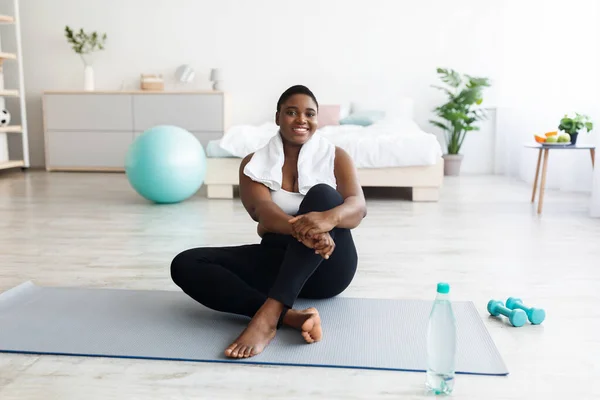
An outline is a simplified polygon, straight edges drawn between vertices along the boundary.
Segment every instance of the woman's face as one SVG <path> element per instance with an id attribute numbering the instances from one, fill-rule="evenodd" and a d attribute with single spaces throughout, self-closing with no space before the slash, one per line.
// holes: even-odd
<path id="1" fill-rule="evenodd" d="M 281 106 L 276 115 L 276 122 L 279 127 L 283 140 L 291 144 L 301 145 L 307 142 L 312 136 L 316 130 L 318 125 L 317 116 L 317 106 L 310 96 L 302 94 L 296 94 L 287 99 Z"/>

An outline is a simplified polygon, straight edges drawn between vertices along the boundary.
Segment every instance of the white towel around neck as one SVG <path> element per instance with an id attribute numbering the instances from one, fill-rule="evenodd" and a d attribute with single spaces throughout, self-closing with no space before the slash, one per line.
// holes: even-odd
<path id="1" fill-rule="evenodd" d="M 310 188 L 318 184 L 324 183 L 335 189 L 337 188 L 334 170 L 335 154 L 335 147 L 330 141 L 315 133 L 301 148 L 298 159 L 297 167 L 298 171 L 298 185 L 300 194 L 306 194 Z M 244 168 L 244 174 L 253 180 L 262 183 L 270 189 L 276 191 L 280 190 L 282 186 L 282 169 L 284 162 L 283 142 L 279 132 L 269 140 L 266 145 L 255 152 L 250 161 Z"/>

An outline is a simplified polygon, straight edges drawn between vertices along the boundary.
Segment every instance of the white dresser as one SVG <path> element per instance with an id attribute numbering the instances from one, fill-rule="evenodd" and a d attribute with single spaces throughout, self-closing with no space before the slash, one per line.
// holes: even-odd
<path id="1" fill-rule="evenodd" d="M 43 93 L 43 109 L 46 167 L 47 171 L 124 171 L 127 150 L 135 138 L 146 130 L 157 125 L 176 125 L 189 131 L 197 137 L 206 150 L 207 141 L 221 138 L 229 124 L 228 101 L 226 93 L 211 91 L 198 92 L 142 91 L 119 91 L 69 92 L 53 91 Z"/>

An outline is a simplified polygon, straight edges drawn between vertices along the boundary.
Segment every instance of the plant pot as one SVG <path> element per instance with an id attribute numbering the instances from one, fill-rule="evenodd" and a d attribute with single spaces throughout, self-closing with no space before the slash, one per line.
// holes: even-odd
<path id="1" fill-rule="evenodd" d="M 578 134 L 578 132 L 571 134 L 569 134 L 571 139 L 570 138 L 571 145 L 575 145 L 577 140 Z"/>
<path id="2" fill-rule="evenodd" d="M 444 174 L 447 176 L 458 176 L 460 173 L 461 164 L 464 157 L 464 155 L 460 154 L 443 154 L 444 164 Z"/>

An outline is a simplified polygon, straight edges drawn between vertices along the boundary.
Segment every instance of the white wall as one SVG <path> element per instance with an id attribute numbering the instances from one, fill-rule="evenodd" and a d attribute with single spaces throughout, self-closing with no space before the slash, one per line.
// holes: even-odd
<path id="1" fill-rule="evenodd" d="M 431 117 L 430 110 L 443 100 L 442 94 L 429 86 L 437 83 L 436 66 L 446 66 L 473 74 L 480 74 L 495 78 L 499 73 L 499 53 L 504 11 L 501 1 L 458 0 L 451 2 L 439 0 L 402 1 L 382 0 L 307 0 L 299 3 L 276 0 L 212 0 L 85 0 L 26 0 L 21 3 L 25 76 L 29 119 L 32 166 L 44 165 L 40 97 L 43 90 L 82 89 L 83 69 L 80 60 L 69 47 L 63 34 L 64 26 L 106 32 L 108 36 L 107 50 L 97 55 L 95 66 L 97 89 L 116 90 L 125 82 L 126 87 L 135 88 L 140 73 L 160 72 L 170 77 L 178 64 L 189 63 L 197 69 L 197 87 L 209 86 L 206 77 L 211 67 L 222 67 L 227 75 L 226 89 L 233 96 L 233 123 L 257 123 L 272 119 L 277 98 L 284 89 L 295 83 L 306 84 L 314 90 L 321 103 L 347 102 L 362 96 L 406 95 L 416 99 L 416 118 L 423 128 L 434 131 L 427 121 Z M 486 166 L 465 164 L 468 171 L 488 167 L 485 159 Z"/>
<path id="2" fill-rule="evenodd" d="M 600 10 L 595 0 L 543 1 L 539 0 L 517 1 L 439 0 L 407 1 L 377 0 L 310 0 L 300 3 L 266 0 L 247 1 L 239 0 L 208 1 L 204 0 L 85 0 L 27 0 L 21 2 L 23 46 L 32 165 L 44 165 L 41 108 L 41 93 L 47 89 L 82 89 L 83 67 L 64 37 L 64 26 L 106 32 L 109 38 L 107 50 L 97 55 L 95 65 L 97 89 L 136 88 L 139 73 L 159 72 L 170 78 L 178 65 L 188 63 L 197 69 L 196 88 L 209 87 L 207 76 L 212 67 L 224 68 L 227 80 L 225 89 L 233 95 L 233 123 L 259 123 L 272 118 L 278 95 L 291 84 L 302 83 L 312 88 L 322 103 L 347 102 L 365 96 L 412 96 L 416 102 L 416 120 L 423 128 L 438 133 L 427 121 L 432 117 L 431 110 L 445 98 L 430 85 L 438 83 L 435 67 L 446 66 L 465 72 L 491 77 L 494 86 L 487 96 L 489 106 L 500 106 L 480 132 L 471 135 L 465 140 L 463 173 L 505 173 L 530 182 L 533 178 L 535 153 L 522 147 L 537 132 L 555 129 L 558 118 L 567 110 L 587 112 L 593 116 L 600 131 L 599 50 L 597 22 Z M 551 158 L 547 187 L 589 191 L 591 175 L 588 159 L 565 154 Z M 593 142 L 598 135 L 594 133 L 579 140 Z"/>

